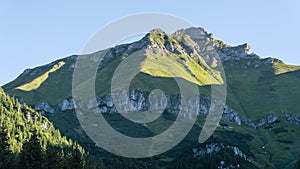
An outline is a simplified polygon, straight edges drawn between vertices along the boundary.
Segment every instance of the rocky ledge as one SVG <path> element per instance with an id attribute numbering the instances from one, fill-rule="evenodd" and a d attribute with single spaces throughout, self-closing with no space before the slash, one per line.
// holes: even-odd
<path id="1" fill-rule="evenodd" d="M 204 146 L 206 147 L 200 148 L 193 148 L 192 150 L 195 158 L 200 157 L 201 157 L 207 154 L 211 154 L 216 153 L 223 150 L 230 150 L 233 152 L 234 156 L 240 157 L 241 159 L 246 161 L 250 161 L 246 154 L 243 153 L 239 148 L 235 146 L 225 145 L 222 143 L 213 143 L 209 144 Z M 240 164 L 228 164 L 225 160 L 221 160 L 219 165 L 218 168 L 219 169 L 240 168 Z"/>
<path id="2" fill-rule="evenodd" d="M 126 111 L 134 110 L 132 111 L 143 111 L 151 109 L 158 110 L 163 110 L 167 113 L 178 114 L 181 108 L 181 99 L 180 95 L 174 95 L 172 96 L 166 95 L 166 100 L 152 100 L 152 105 L 151 106 L 148 97 L 150 92 L 145 92 L 139 89 L 129 91 L 129 98 L 125 98 L 125 95 L 121 94 L 115 93 L 114 94 L 118 95 L 118 103 L 125 104 L 130 103 L 130 108 L 126 107 Z M 67 98 L 61 102 L 61 103 L 54 107 L 50 107 L 48 103 L 44 102 L 40 102 L 35 105 L 35 110 L 43 115 L 50 114 L 57 112 L 65 111 L 70 110 L 74 110 L 76 106 L 72 98 Z M 119 113 L 115 105 L 111 94 L 102 96 L 97 97 L 96 101 L 92 100 L 88 101 L 87 108 L 92 109 L 99 108 L 99 113 Z M 242 122 L 240 117 L 237 112 L 225 105 L 224 110 L 222 117 L 222 121 L 223 120 L 227 122 L 234 123 L 241 125 Z M 211 104 L 210 98 L 204 95 L 200 95 L 200 103 L 198 108 L 196 108 L 198 116 L 206 116 L 209 112 Z M 78 105 L 82 105 L 79 102 Z"/>
<path id="3" fill-rule="evenodd" d="M 178 114 L 181 108 L 181 100 L 180 95 L 174 95 L 172 96 L 166 95 L 166 101 L 158 100 L 154 101 L 151 106 L 148 97 L 150 92 L 145 92 L 139 89 L 129 91 L 129 98 L 124 98 L 125 95 L 116 93 L 113 94 L 121 96 L 123 97 L 118 98 L 118 103 L 124 104 L 129 104 L 130 106 L 126 108 L 126 111 L 145 111 L 150 109 L 159 110 L 163 110 L 167 113 Z M 280 119 L 284 119 L 291 123 L 295 124 L 300 126 L 300 115 L 293 115 L 284 111 L 280 114 L 270 114 L 260 119 L 249 119 L 241 118 L 237 112 L 225 105 L 222 117 L 222 121 L 238 124 L 236 125 L 241 125 L 242 123 L 247 126 L 256 128 L 261 127 L 267 124 L 272 124 L 276 123 L 280 121 Z M 72 98 L 67 98 L 55 107 L 51 107 L 48 103 L 42 101 L 37 103 L 34 107 L 35 110 L 43 115 L 51 114 L 57 112 L 72 111 L 76 108 L 76 104 Z M 97 97 L 96 101 L 92 100 L 88 101 L 87 108 L 92 109 L 99 108 L 99 113 L 120 113 L 116 107 L 111 94 L 103 95 L 104 96 Z M 197 116 L 207 116 L 209 112 L 211 104 L 211 99 L 204 95 L 200 95 L 200 103 L 197 109 Z M 24 104 L 23 98 L 19 100 Z M 79 105 L 82 103 L 78 103 Z"/>
<path id="4" fill-rule="evenodd" d="M 291 123 L 296 125 L 300 126 L 300 115 L 296 114 L 293 114 L 283 111 L 281 113 L 277 114 L 278 115 L 272 114 L 266 115 L 266 116 L 262 118 L 257 120 L 253 120 L 245 119 L 243 121 L 245 125 L 256 128 L 261 127 L 267 124 L 274 124 L 278 122 L 280 122 L 280 120 L 286 120 Z"/>

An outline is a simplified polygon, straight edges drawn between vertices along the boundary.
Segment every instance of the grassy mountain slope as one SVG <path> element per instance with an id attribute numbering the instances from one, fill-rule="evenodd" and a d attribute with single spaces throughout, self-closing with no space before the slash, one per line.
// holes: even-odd
<path id="1" fill-rule="evenodd" d="M 279 114 L 284 111 L 294 114 L 298 114 L 299 106 L 296 101 L 300 98 L 298 90 L 299 86 L 299 71 L 296 70 L 300 68 L 299 66 L 293 66 L 285 64 L 283 62 L 265 63 L 267 59 L 253 59 L 249 60 L 243 60 L 227 62 L 224 63 L 226 75 L 227 75 L 227 82 L 231 92 L 234 96 L 236 101 L 235 104 L 238 104 L 242 112 L 246 114 L 249 119 L 258 119 L 269 114 Z M 261 63 L 259 67 L 255 67 L 256 63 Z M 286 72 L 279 74 L 277 72 Z M 293 67 L 293 70 L 289 69 Z"/>

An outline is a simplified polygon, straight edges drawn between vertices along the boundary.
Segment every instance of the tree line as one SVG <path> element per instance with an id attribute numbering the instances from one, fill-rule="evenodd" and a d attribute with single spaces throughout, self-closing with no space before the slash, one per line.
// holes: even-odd
<path id="1" fill-rule="evenodd" d="M 77 143 L 67 139 L 66 137 L 61 136 L 59 130 L 55 129 L 52 123 L 47 119 L 26 105 L 21 105 L 18 100 L 5 94 L 3 90 L 0 87 L 0 169 L 75 169 L 91 169 L 96 168 L 93 163 L 87 159 L 88 155 L 81 146 Z"/>

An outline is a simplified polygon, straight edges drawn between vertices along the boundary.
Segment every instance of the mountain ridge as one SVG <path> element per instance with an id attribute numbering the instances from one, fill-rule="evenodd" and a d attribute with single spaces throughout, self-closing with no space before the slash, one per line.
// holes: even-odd
<path id="1" fill-rule="evenodd" d="M 225 78 L 216 68 L 223 66 L 225 71 L 227 86 L 227 109 L 228 113 L 224 113 L 227 117 L 221 121 L 216 133 L 212 136 L 218 138 L 231 131 L 237 132 L 238 138 L 246 135 L 255 139 L 244 140 L 248 146 L 236 140 L 232 143 L 249 154 L 261 169 L 266 163 L 278 169 L 296 158 L 300 149 L 298 145 L 300 117 L 298 117 L 299 104 L 297 102 L 299 98 L 300 75 L 299 66 L 288 65 L 276 58 L 262 58 L 251 51 L 250 45 L 246 43 L 241 45 L 233 46 L 227 45 L 222 41 L 214 39 L 212 34 L 207 32 L 202 28 L 190 28 L 180 30 L 172 34 L 167 34 L 162 30 L 157 29 L 153 30 L 140 40 L 129 44 L 123 44 L 106 50 L 85 55 L 98 64 L 102 60 L 97 73 L 96 84 L 96 93 L 99 103 L 91 103 L 91 107 L 98 107 L 105 113 L 112 116 L 119 116 L 108 112 L 116 112 L 110 97 L 110 84 L 114 69 L 131 54 L 142 49 L 146 54 L 143 59 L 141 73 L 136 76 L 131 85 L 132 98 L 136 98 L 133 103 L 140 110 L 147 109 L 147 93 L 157 87 L 164 89 L 173 102 L 179 89 L 168 75 L 157 70 L 161 67 L 169 68 L 171 72 L 175 72 L 179 77 L 198 85 L 200 93 L 209 96 L 210 85 L 222 85 L 221 78 Z M 62 120 L 75 121 L 73 112 L 74 106 L 71 93 L 72 75 L 78 55 L 74 55 L 34 69 L 25 71 L 14 81 L 4 86 L 5 91 L 14 96 L 21 98 L 39 111 L 47 116 L 65 133 L 74 138 L 84 137 L 79 126 L 73 123 L 67 128 Z M 49 73 L 49 77 L 35 90 L 29 92 L 15 89 L 34 80 L 50 70 L 56 64 L 63 61 L 65 63 L 59 70 Z M 157 132 L 166 127 L 159 123 L 158 127 L 149 126 L 149 130 Z M 177 103 L 168 108 L 170 112 L 174 111 L 178 105 Z M 201 115 L 196 125 L 202 126 L 203 119 Z M 102 52 L 106 53 L 103 61 L 99 56 Z M 212 55 L 218 55 L 221 60 L 213 59 Z M 207 79 L 215 79 L 213 83 Z M 147 70 L 151 67 L 155 68 L 151 70 Z M 204 103 L 209 101 L 202 99 Z M 124 121 L 118 121 L 121 125 Z"/>

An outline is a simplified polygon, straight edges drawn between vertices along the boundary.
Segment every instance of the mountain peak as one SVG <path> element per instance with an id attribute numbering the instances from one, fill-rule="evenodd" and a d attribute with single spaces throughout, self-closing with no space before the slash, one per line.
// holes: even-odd
<path id="1" fill-rule="evenodd" d="M 204 56 L 208 50 L 203 50 L 208 46 L 214 49 L 219 54 L 221 61 L 233 60 L 231 59 L 238 60 L 244 58 L 252 59 L 253 58 L 260 58 L 252 52 L 249 44 L 245 43 L 241 45 L 235 46 L 231 46 L 218 39 L 215 39 L 213 34 L 208 32 L 204 28 L 198 27 L 191 27 L 189 28 L 181 29 L 177 31 L 172 34 L 168 34 L 163 30 L 159 28 L 153 29 L 148 33 L 140 40 L 127 45 L 120 45 L 113 48 L 121 55 L 131 51 L 142 50 L 146 50 L 152 53 L 157 54 L 164 55 L 169 52 L 176 54 L 183 54 L 191 56 L 194 55 Z M 209 50 L 212 52 L 214 50 Z"/>
<path id="2" fill-rule="evenodd" d="M 175 35 L 184 34 L 190 36 L 191 39 L 205 38 L 209 38 L 210 34 L 203 28 L 199 27 L 192 27 L 188 28 L 179 30 L 174 33 Z"/>
<path id="3" fill-rule="evenodd" d="M 165 33 L 162 29 L 158 28 L 157 28 L 150 30 L 149 34 L 150 33 Z"/>

